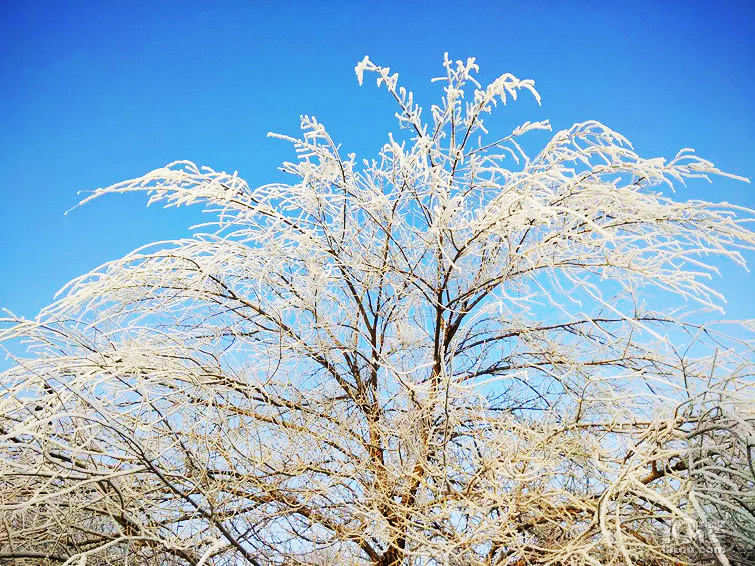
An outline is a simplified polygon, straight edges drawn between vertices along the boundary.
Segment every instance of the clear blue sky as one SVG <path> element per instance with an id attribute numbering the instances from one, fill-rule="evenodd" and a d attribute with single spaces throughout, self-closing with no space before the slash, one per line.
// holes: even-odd
<path id="1" fill-rule="evenodd" d="M 375 153 L 393 125 L 391 100 L 372 83 L 358 88 L 352 66 L 366 54 L 379 64 L 392 66 L 429 107 L 438 91 L 427 79 L 440 73 L 444 50 L 454 58 L 477 56 L 484 80 L 505 72 L 534 79 L 543 99 L 542 109 L 527 101 L 512 115 L 529 120 L 549 118 L 557 130 L 587 119 L 598 119 L 627 136 L 642 155 L 670 155 L 688 145 L 726 170 L 755 179 L 755 2 L 574 2 L 220 2 L 5 2 L 0 14 L 0 306 L 31 318 L 67 280 L 153 240 L 186 236 L 188 225 L 203 220 L 197 210 L 147 209 L 141 196 L 109 197 L 63 215 L 77 200 L 76 190 L 88 190 L 133 177 L 177 159 L 190 159 L 217 169 L 237 170 L 254 185 L 278 179 L 277 164 L 293 155 L 286 143 L 265 138 L 266 132 L 296 133 L 299 114 L 316 114 L 346 150 L 367 158 Z M 722 182 L 694 184 L 678 197 L 730 201 L 754 207 L 753 185 Z M 755 279 L 740 269 L 727 270 L 717 285 L 730 296 L 729 316 L 755 316 L 748 290 Z"/>

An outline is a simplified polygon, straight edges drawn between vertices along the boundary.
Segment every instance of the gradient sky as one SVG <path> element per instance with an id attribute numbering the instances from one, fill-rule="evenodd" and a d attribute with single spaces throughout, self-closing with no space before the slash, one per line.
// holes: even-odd
<path id="1" fill-rule="evenodd" d="M 236 170 L 253 185 L 281 179 L 276 165 L 295 154 L 286 143 L 266 138 L 266 132 L 296 133 L 300 114 L 315 114 L 347 152 L 373 157 L 394 125 L 391 99 L 371 81 L 359 88 L 352 67 L 367 53 L 378 64 L 389 65 L 428 108 L 440 94 L 428 79 L 439 75 L 444 51 L 454 58 L 477 57 L 483 81 L 505 72 L 534 79 L 544 101 L 541 108 L 528 99 L 509 111 L 511 122 L 549 118 L 557 130 L 588 119 L 598 119 L 628 137 L 642 156 L 671 155 L 688 146 L 726 170 L 755 179 L 755 2 L 333 2 L 4 2 L 0 21 L 0 306 L 30 318 L 70 279 L 150 241 L 187 236 L 189 225 L 205 220 L 197 209 L 146 209 L 143 195 L 109 196 L 64 215 L 78 200 L 77 193 L 140 175 L 173 160 L 188 159 L 223 170 Z M 755 317 L 751 291 L 755 278 L 743 270 L 726 267 L 715 285 L 729 296 L 728 317 Z M 720 181 L 693 183 L 677 197 L 725 200 L 755 208 L 752 184 Z"/>

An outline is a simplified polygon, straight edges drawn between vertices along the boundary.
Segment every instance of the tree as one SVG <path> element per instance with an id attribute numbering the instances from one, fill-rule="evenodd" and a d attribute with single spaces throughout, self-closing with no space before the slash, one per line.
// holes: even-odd
<path id="1" fill-rule="evenodd" d="M 753 212 L 726 204 L 674 201 L 653 189 L 722 172 L 687 149 L 670 160 L 640 158 L 621 135 L 594 121 L 557 132 L 533 158 L 519 139 L 529 131 L 550 129 L 548 122 L 524 123 L 502 138 L 487 133 L 482 117 L 524 90 L 540 101 L 533 82 L 504 74 L 485 87 L 476 81 L 476 62 L 445 60 L 444 96 L 427 121 L 396 75 L 366 58 L 355 67 L 359 81 L 371 71 L 398 103 L 401 131 L 369 162 L 343 155 L 317 119 L 303 116 L 301 138 L 278 136 L 295 144 L 297 160 L 282 167 L 296 182 L 251 188 L 239 177 L 181 161 L 91 195 L 144 191 L 168 207 L 202 203 L 218 217 L 211 232 L 147 246 L 71 282 L 61 297 L 33 321 L 7 319 L 0 339 L 26 342 L 30 350 L 3 374 L 0 410 L 0 558 L 71 564 L 370 564 L 383 566 L 405 564 L 675 564 L 682 560 L 743 564 L 747 543 L 755 538 L 755 413 L 750 326 L 741 325 L 727 335 L 710 317 L 723 298 L 708 286 L 715 256 L 744 264 L 740 251 L 755 246 L 755 234 L 744 226 Z"/>

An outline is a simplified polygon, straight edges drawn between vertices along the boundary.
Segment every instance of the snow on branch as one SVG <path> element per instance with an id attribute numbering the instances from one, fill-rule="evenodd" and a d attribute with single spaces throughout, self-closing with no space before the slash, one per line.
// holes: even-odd
<path id="1" fill-rule="evenodd" d="M 475 59 L 453 60 L 444 56 L 441 98 L 424 119 L 422 109 L 394 72 L 365 58 L 354 68 L 360 85 L 369 72 L 396 102 L 399 129 L 370 160 L 344 153 L 315 116 L 302 116 L 300 135 L 269 135 L 293 144 L 293 158 L 281 166 L 289 181 L 251 187 L 240 177 L 182 160 L 90 194 L 81 205 L 108 194 L 141 191 L 163 206 L 201 205 L 216 220 L 190 238 L 150 244 L 73 280 L 34 321 L 1 319 L 0 340 L 15 364 L 0 375 L 0 561 L 41 559 L 62 564 L 286 564 L 460 565 L 744 563 L 755 539 L 753 445 L 755 426 L 752 321 L 715 321 L 726 302 L 715 281 L 722 259 L 744 266 L 743 252 L 755 248 L 754 211 L 725 203 L 676 200 L 664 192 L 697 177 L 741 180 L 685 148 L 672 158 L 640 156 L 624 136 L 593 120 L 556 132 L 536 154 L 523 139 L 536 130 L 551 131 L 548 121 L 526 122 L 510 131 L 488 132 L 483 118 L 527 92 L 541 102 L 533 81 L 503 74 L 484 86 Z"/>

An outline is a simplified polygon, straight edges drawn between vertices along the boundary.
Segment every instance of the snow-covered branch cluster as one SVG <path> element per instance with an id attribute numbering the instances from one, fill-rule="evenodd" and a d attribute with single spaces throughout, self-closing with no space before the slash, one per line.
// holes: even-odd
<path id="1" fill-rule="evenodd" d="M 728 335 L 708 318 L 723 302 L 710 282 L 718 257 L 744 265 L 741 250 L 753 249 L 752 211 L 725 204 L 673 200 L 659 191 L 690 178 L 725 174 L 686 148 L 671 160 L 639 157 L 624 137 L 595 121 L 557 132 L 539 153 L 530 156 L 519 139 L 534 130 L 550 129 L 548 122 L 528 122 L 503 135 L 488 133 L 483 118 L 524 90 L 540 100 L 533 82 L 505 74 L 483 87 L 475 62 L 445 59 L 442 98 L 426 123 L 412 93 L 399 85 L 398 75 L 365 59 L 356 66 L 357 78 L 372 72 L 398 103 L 397 119 L 410 136 L 390 139 L 372 161 L 344 155 L 315 117 L 302 116 L 300 137 L 276 136 L 294 144 L 297 160 L 282 165 L 294 181 L 251 188 L 242 178 L 181 161 L 96 192 L 84 202 L 109 193 L 144 191 L 166 207 L 200 203 L 218 219 L 191 238 L 149 245 L 76 279 L 34 321 L 5 320 L 0 340 L 29 347 L 0 378 L 0 559 L 67 564 L 372 564 L 376 565 L 621 564 L 735 563 L 755 537 L 755 386 L 749 326 L 736 326 Z"/>

